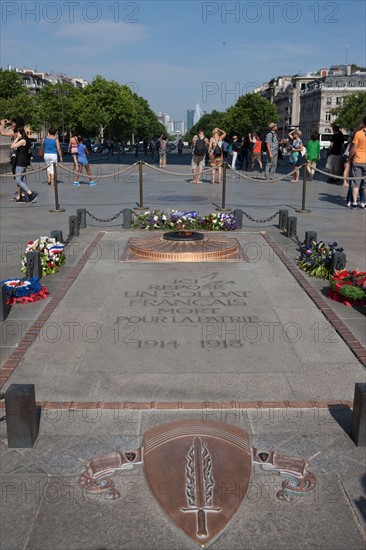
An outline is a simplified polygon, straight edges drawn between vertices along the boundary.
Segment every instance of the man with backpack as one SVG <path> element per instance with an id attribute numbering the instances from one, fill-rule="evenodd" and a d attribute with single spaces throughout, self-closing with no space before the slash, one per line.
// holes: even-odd
<path id="1" fill-rule="evenodd" d="M 192 165 L 193 179 L 193 184 L 197 184 L 201 183 L 202 174 L 205 163 L 205 157 L 208 150 L 208 145 L 209 143 L 208 138 L 205 137 L 204 130 L 203 128 L 199 128 L 199 133 L 193 137 L 192 143 L 193 147 Z M 197 167 L 198 169 L 198 178 L 197 175 Z"/>

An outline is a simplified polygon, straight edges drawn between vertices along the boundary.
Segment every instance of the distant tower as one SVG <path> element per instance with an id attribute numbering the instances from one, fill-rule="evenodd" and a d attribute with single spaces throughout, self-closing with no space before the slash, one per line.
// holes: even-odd
<path id="1" fill-rule="evenodd" d="M 188 131 L 193 127 L 194 123 L 193 121 L 194 117 L 194 110 L 187 110 L 187 131 Z"/>
<path id="2" fill-rule="evenodd" d="M 194 124 L 197 124 L 198 122 L 202 117 L 204 113 L 200 107 L 199 103 L 197 103 L 195 109 L 193 120 Z"/>

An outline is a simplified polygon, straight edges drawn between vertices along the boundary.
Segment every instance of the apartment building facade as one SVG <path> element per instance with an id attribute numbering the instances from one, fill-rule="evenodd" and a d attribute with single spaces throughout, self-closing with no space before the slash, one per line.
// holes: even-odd
<path id="1" fill-rule="evenodd" d="M 303 133 L 303 138 L 306 142 L 310 137 L 312 131 L 317 130 L 321 136 L 332 135 L 332 124 L 336 117 L 331 114 L 331 110 L 340 105 L 346 96 L 361 91 L 366 91 L 366 72 L 351 72 L 351 66 L 339 65 L 304 75 L 284 76 L 278 77 L 254 90 L 276 105 L 279 117 L 278 134 L 280 138 L 287 138 L 289 132 L 299 126 Z"/>

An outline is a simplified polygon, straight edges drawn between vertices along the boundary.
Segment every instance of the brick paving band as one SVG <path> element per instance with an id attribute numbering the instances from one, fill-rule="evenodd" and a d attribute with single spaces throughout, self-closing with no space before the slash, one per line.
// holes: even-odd
<path id="1" fill-rule="evenodd" d="M 287 257 L 281 249 L 281 247 L 264 231 L 260 233 L 282 262 L 291 274 L 319 309 L 341 337 L 349 348 L 361 363 L 362 365 L 366 366 L 366 349 L 355 337 L 333 310 L 312 286 L 294 263 L 294 262 Z"/>

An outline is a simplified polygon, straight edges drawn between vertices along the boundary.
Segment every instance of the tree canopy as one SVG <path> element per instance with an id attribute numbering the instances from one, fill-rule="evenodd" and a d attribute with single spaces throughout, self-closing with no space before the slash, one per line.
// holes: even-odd
<path id="1" fill-rule="evenodd" d="M 277 112 L 276 106 L 266 99 L 259 95 L 254 93 L 250 93 L 239 97 L 235 105 L 229 108 L 224 112 L 214 111 L 210 114 L 204 115 L 192 128 L 186 135 L 186 140 L 190 141 L 197 132 L 199 127 L 203 127 L 208 137 L 216 126 L 227 132 L 229 138 L 236 134 L 242 137 L 250 132 L 256 131 L 260 131 L 268 127 L 269 122 L 277 122 L 279 119 Z"/>
<path id="2" fill-rule="evenodd" d="M 337 115 L 333 125 L 337 125 L 349 131 L 355 129 L 362 121 L 366 113 L 366 92 L 359 92 L 345 97 L 342 105 L 332 110 L 332 114 Z"/>

